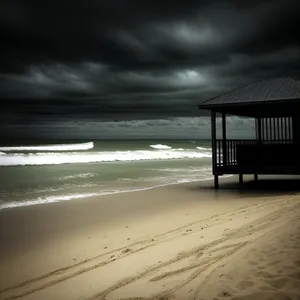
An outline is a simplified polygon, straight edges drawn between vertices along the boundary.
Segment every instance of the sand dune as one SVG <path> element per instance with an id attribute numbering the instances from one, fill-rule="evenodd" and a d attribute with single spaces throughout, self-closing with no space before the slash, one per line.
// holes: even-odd
<path id="1" fill-rule="evenodd" d="M 244 205 L 222 212 L 211 214 L 212 207 L 208 216 L 179 226 L 174 222 L 172 229 L 158 234 L 152 233 L 140 223 L 139 231 L 147 230 L 147 238 L 133 241 L 128 237 L 127 244 L 119 247 L 103 247 L 97 252 L 83 260 L 74 260 L 73 263 L 4 288 L 0 292 L 0 299 L 22 299 L 26 300 L 45 299 L 83 299 L 87 300 L 98 299 L 112 300 L 117 299 L 129 300 L 146 299 L 170 299 L 197 300 L 216 299 L 271 300 L 300 299 L 300 195 L 287 195 L 270 198 L 266 197 L 260 201 L 244 201 Z M 114 239 L 122 239 L 125 237 L 116 235 Z M 175 210 L 173 214 L 178 216 L 180 211 Z M 202 209 L 208 209 L 208 203 Z M 154 216 L 151 221 L 156 222 Z M 218 203 L 212 202 L 212 206 Z"/>

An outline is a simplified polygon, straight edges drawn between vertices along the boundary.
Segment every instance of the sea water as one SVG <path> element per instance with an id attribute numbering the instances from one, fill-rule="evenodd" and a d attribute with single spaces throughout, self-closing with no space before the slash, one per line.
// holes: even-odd
<path id="1" fill-rule="evenodd" d="M 211 178 L 211 150 L 209 141 L 197 140 L 101 140 L 99 141 L 88 141 L 72 142 L 68 141 L 50 142 L 29 142 L 12 145 L 0 146 L 0 209 L 70 200 L 108 194 L 120 193 L 153 188 L 159 186 L 175 184 L 186 182 L 206 180 Z"/>

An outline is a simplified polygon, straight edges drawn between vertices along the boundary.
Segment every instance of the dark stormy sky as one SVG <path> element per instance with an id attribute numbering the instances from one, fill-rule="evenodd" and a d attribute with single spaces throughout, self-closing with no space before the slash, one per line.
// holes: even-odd
<path id="1" fill-rule="evenodd" d="M 299 80 L 300 68 L 299 0 L 206 1 L 132 0 L 71 0 L 48 1 L 32 0 L 0 0 L 0 11 L 1 55 L 0 60 L 1 136 L 58 138 L 157 137 L 186 138 L 209 137 L 209 121 L 195 106 L 202 101 L 251 81 L 276 77 L 293 77 Z M 229 120 L 231 131 L 243 137 L 254 125 L 250 121 L 233 118 Z"/>

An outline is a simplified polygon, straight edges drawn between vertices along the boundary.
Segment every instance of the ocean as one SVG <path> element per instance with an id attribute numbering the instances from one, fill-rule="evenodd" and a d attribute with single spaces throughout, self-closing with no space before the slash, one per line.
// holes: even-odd
<path id="1" fill-rule="evenodd" d="M 206 180 L 212 178 L 211 163 L 211 152 L 210 141 L 202 140 L 100 140 L 98 141 L 60 141 L 55 143 L 51 142 L 26 142 L 19 144 L 0 146 L 0 209 L 4 209 L 84 198 L 93 196 L 127 192 L 153 188 L 160 186 L 196 181 Z"/>

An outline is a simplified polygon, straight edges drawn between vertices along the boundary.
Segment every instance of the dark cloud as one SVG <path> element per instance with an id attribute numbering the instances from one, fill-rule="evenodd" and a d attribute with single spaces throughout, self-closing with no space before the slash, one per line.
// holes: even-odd
<path id="1" fill-rule="evenodd" d="M 232 1 L 228 0 L 203 1 L 191 0 L 179 1 L 97 0 L 75 1 L 65 0 L 44 2 L 35 0 L 1 0 L 0 5 L 1 56 L 0 61 L 0 93 L 3 114 L 18 116 L 14 120 L 24 120 L 30 116 L 32 121 L 42 116 L 85 119 L 133 119 L 193 116 L 199 115 L 195 105 L 203 100 L 253 80 L 284 76 L 300 78 L 300 41 L 298 29 L 299 0 Z"/>

